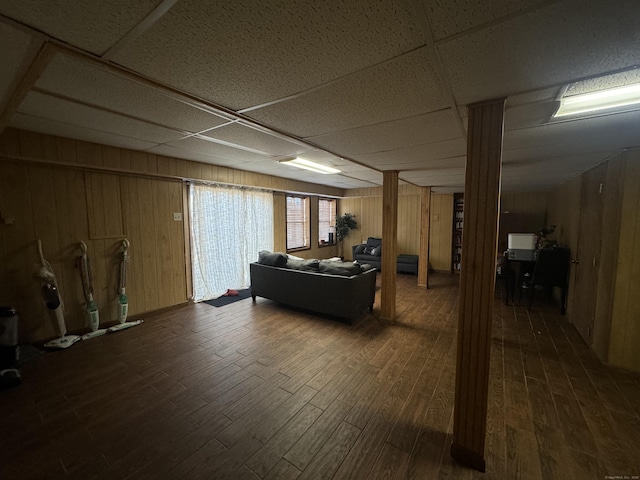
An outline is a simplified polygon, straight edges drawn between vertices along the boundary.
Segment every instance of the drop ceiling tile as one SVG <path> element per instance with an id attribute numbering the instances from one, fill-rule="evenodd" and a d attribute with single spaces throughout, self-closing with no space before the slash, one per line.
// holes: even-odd
<path id="1" fill-rule="evenodd" d="M 250 161 L 244 161 L 236 159 L 232 160 L 211 154 L 203 153 L 198 151 L 181 148 L 167 144 L 162 145 L 157 145 L 147 150 L 149 152 L 171 157 L 194 161 L 221 166 L 240 169 L 244 170 L 246 166 L 251 165 Z"/>
<path id="2" fill-rule="evenodd" d="M 31 91 L 25 98 L 18 108 L 18 112 L 79 127 L 83 127 L 124 136 L 155 143 L 164 143 L 183 137 L 182 133 L 148 124 L 115 114 L 54 97 L 45 94 Z"/>
<path id="3" fill-rule="evenodd" d="M 439 44 L 438 49 L 455 98 L 458 104 L 465 104 L 497 98 L 569 82 L 577 78 L 592 76 L 637 65 L 640 61 L 640 12 L 638 2 L 630 0 L 617 2 L 614 9 L 609 3 L 598 0 L 566 0 L 549 6 L 470 33 Z"/>
<path id="4" fill-rule="evenodd" d="M 443 89 L 426 47 L 413 51 L 389 61 L 358 72 L 353 75 L 285 101 L 246 112 L 246 115 L 263 123 L 304 138 L 326 134 L 356 127 L 375 124 L 443 109 L 448 106 L 448 98 Z"/>
<path id="5" fill-rule="evenodd" d="M 98 2 L 71 2 L 43 0 L 0 1 L 0 13 L 45 33 L 55 38 L 95 54 L 102 54 L 147 16 L 159 2 L 156 0 L 138 0 L 134 2 L 127 0 L 102 0 Z"/>
<path id="6" fill-rule="evenodd" d="M 543 3 L 549 3 L 543 0 L 439 0 L 423 0 L 423 4 L 435 41 L 446 37 L 457 34 L 486 23 L 493 22 L 501 18 L 513 15 L 522 10 Z"/>
<path id="7" fill-rule="evenodd" d="M 559 103 L 551 100 L 541 102 L 517 105 L 505 110 L 504 123 L 504 130 L 506 131 L 547 124 L 559 106 Z"/>
<path id="8" fill-rule="evenodd" d="M 555 100 L 561 92 L 561 87 L 552 87 L 514 95 L 508 97 L 506 104 L 506 108 L 507 110 L 514 107 L 532 103 L 551 101 Z"/>
<path id="9" fill-rule="evenodd" d="M 543 149 L 554 148 L 583 153 L 591 150 L 620 149 L 637 145 L 640 137 L 640 110 L 628 112 L 552 123 L 541 126 L 505 132 L 504 143 L 505 155 L 511 150 L 536 147 Z"/>
<path id="10" fill-rule="evenodd" d="M 145 120 L 171 128 L 194 133 L 228 123 L 229 119 L 187 104 L 160 91 L 79 59 L 57 54 L 39 79 L 36 84 L 39 89 L 106 109 L 119 112 L 128 116 Z"/>
<path id="11" fill-rule="evenodd" d="M 640 83 L 640 68 L 633 68 L 633 69 L 604 76 L 577 82 L 569 85 L 564 93 L 564 97 L 587 93 L 629 85 Z"/>
<path id="12" fill-rule="evenodd" d="M 100 144 L 107 145 L 134 150 L 142 150 L 153 147 L 154 143 L 125 136 L 74 125 L 58 122 L 25 114 L 17 113 L 11 116 L 10 125 L 15 128 L 68 138 Z"/>
<path id="13" fill-rule="evenodd" d="M 295 156 L 309 151 L 311 147 L 285 140 L 283 138 L 272 135 L 238 123 L 233 123 L 207 132 L 203 132 L 202 135 L 225 142 L 239 145 L 262 152 L 267 155 L 286 156 Z"/>
<path id="14" fill-rule="evenodd" d="M 0 70 L 0 111 L 2 111 L 5 104 L 8 100 L 11 93 L 10 89 L 19 81 L 27 66 L 26 63 L 29 58 L 33 40 L 30 35 L 9 25 L 0 22 L 0 62 L 3 66 Z"/>
<path id="15" fill-rule="evenodd" d="M 458 174 L 444 175 L 434 175 L 432 171 L 424 171 L 420 172 L 412 172 L 411 175 L 402 174 L 401 178 L 419 186 L 441 187 L 445 186 L 450 187 L 454 187 L 459 189 L 463 189 L 465 180 L 464 171 Z"/>
<path id="16" fill-rule="evenodd" d="M 306 138 L 310 141 L 322 147 L 348 155 L 382 152 L 416 145 L 432 143 L 462 136 L 451 108 L 430 113 L 342 131 L 324 135 Z"/>
<path id="17" fill-rule="evenodd" d="M 462 156 L 466 154 L 466 140 L 459 138 L 425 145 L 421 145 L 384 152 L 371 154 L 351 155 L 352 158 L 366 165 L 369 165 L 374 167 L 380 164 L 398 164 L 420 162 L 428 163 L 434 160 L 452 158 Z"/>
<path id="18" fill-rule="evenodd" d="M 224 145 L 219 144 L 199 138 L 193 137 L 189 137 L 168 143 L 169 145 L 175 147 L 196 153 L 200 153 L 212 156 L 232 162 L 239 162 L 258 161 L 270 158 L 269 156 L 259 155 L 255 153 Z"/>
<path id="19" fill-rule="evenodd" d="M 311 0 L 301 0 L 294 2 L 256 2 L 252 0 L 221 1 L 201 0 L 181 0 L 138 39 L 120 51 L 114 58 L 120 64 L 166 83 L 233 109 L 240 109 L 298 93 L 411 50 L 422 44 L 422 33 L 413 20 L 414 14 L 402 1 L 368 2 L 319 2 Z"/>

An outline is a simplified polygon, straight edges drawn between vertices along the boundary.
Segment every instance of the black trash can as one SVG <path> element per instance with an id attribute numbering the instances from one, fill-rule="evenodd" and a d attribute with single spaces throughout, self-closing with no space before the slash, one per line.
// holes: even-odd
<path id="1" fill-rule="evenodd" d="M 18 313 L 13 307 L 0 306 L 0 370 L 13 367 L 17 364 L 19 359 L 18 338 Z"/>

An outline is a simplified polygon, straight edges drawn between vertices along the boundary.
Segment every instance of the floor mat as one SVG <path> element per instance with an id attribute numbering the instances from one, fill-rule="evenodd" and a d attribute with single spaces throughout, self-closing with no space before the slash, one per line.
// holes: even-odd
<path id="1" fill-rule="evenodd" d="M 245 299 L 251 297 L 251 289 L 246 289 L 242 290 L 238 290 L 238 296 L 222 296 L 215 299 L 204 301 L 206 303 L 212 306 L 217 307 L 221 307 L 237 301 Z"/>

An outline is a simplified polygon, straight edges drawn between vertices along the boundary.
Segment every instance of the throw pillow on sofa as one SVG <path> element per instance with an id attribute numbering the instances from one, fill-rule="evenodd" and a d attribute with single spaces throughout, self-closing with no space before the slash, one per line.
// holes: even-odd
<path id="1" fill-rule="evenodd" d="M 329 261 L 321 260 L 319 266 L 319 272 L 328 274 L 346 276 L 351 276 L 360 274 L 362 270 L 359 264 L 355 264 L 350 262 L 343 262 Z"/>
<path id="2" fill-rule="evenodd" d="M 265 265 L 279 267 L 285 267 L 287 264 L 287 257 L 284 253 L 278 252 L 271 252 L 262 250 L 259 253 L 258 263 Z"/>
<path id="3" fill-rule="evenodd" d="M 372 265 L 368 264 L 360 264 L 360 266 L 362 273 L 364 273 L 370 270 L 376 269 L 377 268 Z"/>
<path id="4" fill-rule="evenodd" d="M 376 256 L 381 256 L 381 244 L 380 246 L 374 247 L 372 250 L 371 255 Z"/>
<path id="5" fill-rule="evenodd" d="M 357 246 L 356 246 L 354 254 L 360 254 L 364 253 L 364 252 L 367 247 L 367 245 L 365 244 L 361 244 Z"/>
<path id="6" fill-rule="evenodd" d="M 318 272 L 320 260 L 316 259 L 293 259 L 289 258 L 287 262 L 286 267 L 291 269 L 305 271 L 309 271 Z"/>

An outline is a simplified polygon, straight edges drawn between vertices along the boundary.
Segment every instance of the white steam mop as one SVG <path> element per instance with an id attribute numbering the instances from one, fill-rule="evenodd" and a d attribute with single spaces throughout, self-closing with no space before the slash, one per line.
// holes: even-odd
<path id="1" fill-rule="evenodd" d="M 93 296 L 92 275 L 89 260 L 87 253 L 87 247 L 85 242 L 81 241 L 79 245 L 82 251 L 82 255 L 78 258 L 81 274 L 83 291 L 84 295 L 87 315 L 91 332 L 87 333 L 82 336 L 83 340 L 94 338 L 108 333 L 106 329 L 99 329 L 99 310 Z"/>
<path id="2" fill-rule="evenodd" d="M 127 322 L 128 310 L 128 298 L 126 294 L 126 279 L 127 271 L 126 266 L 129 261 L 128 250 L 130 244 L 128 240 L 125 238 L 122 242 L 122 250 L 120 258 L 118 285 L 118 318 L 119 324 L 107 329 L 108 332 L 115 332 L 136 326 L 144 322 L 142 320 L 138 320 Z"/>
<path id="3" fill-rule="evenodd" d="M 82 339 L 77 335 L 66 335 L 67 332 L 64 318 L 62 298 L 59 293 L 56 277 L 50 264 L 44 259 L 41 242 L 38 238 L 37 244 L 40 261 L 40 267 L 36 274 L 37 278 L 42 282 L 41 290 L 44 302 L 48 309 L 52 311 L 55 319 L 54 326 L 58 332 L 59 338 L 50 341 L 44 344 L 45 348 L 65 349 Z"/>

